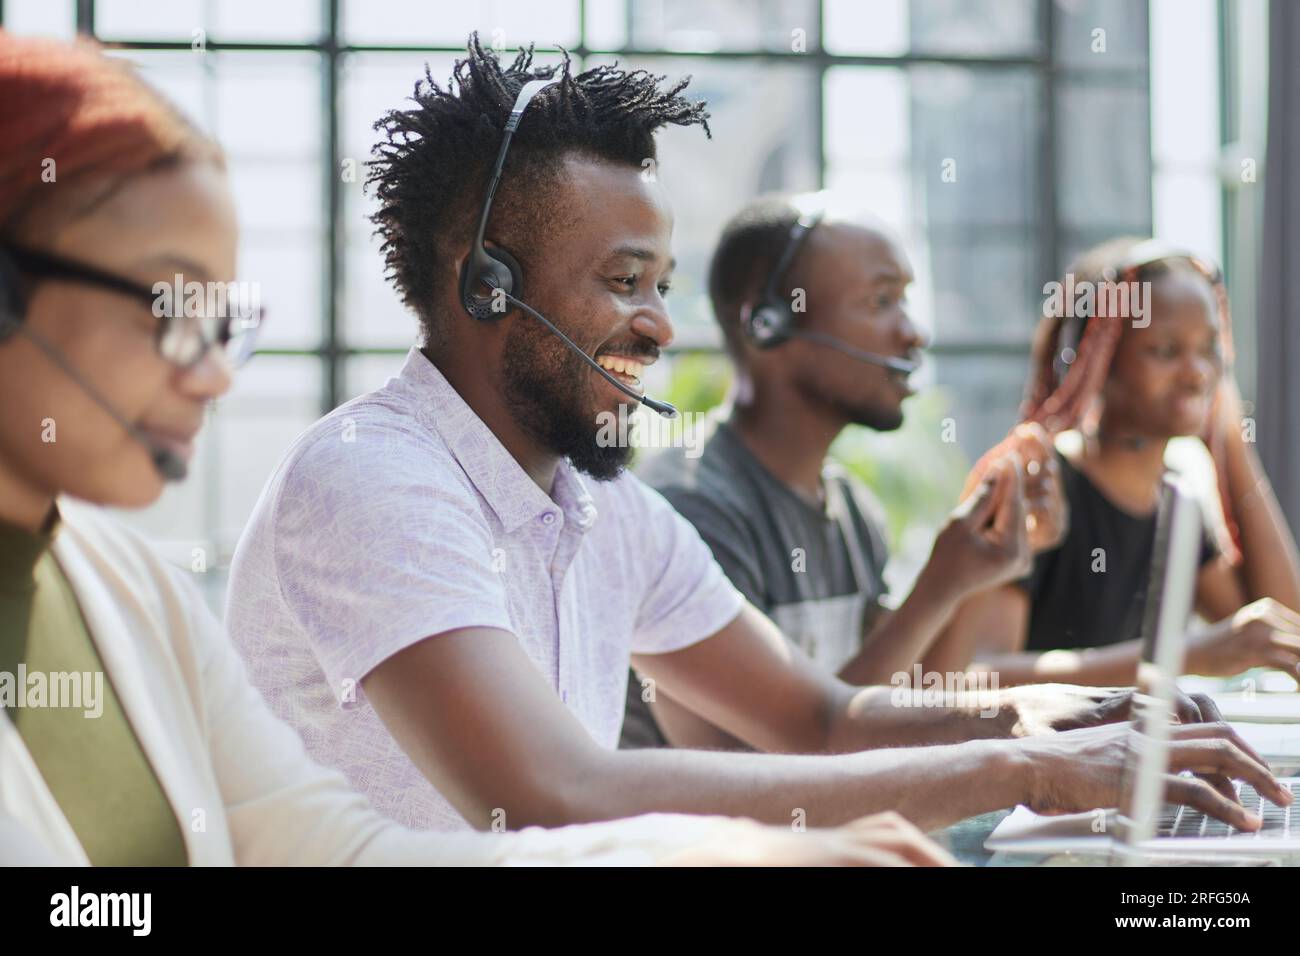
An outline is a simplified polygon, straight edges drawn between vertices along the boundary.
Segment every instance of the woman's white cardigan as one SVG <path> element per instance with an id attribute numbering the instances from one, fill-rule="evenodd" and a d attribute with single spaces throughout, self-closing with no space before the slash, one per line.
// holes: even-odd
<path id="1" fill-rule="evenodd" d="M 164 561 L 137 535 L 91 505 L 61 500 L 62 526 L 53 543 L 54 554 L 72 586 L 115 691 L 178 818 L 192 865 L 481 864 L 651 863 L 672 851 L 719 834 L 719 819 L 656 814 L 610 823 L 508 833 L 413 833 L 382 817 L 336 773 L 311 762 L 294 730 L 274 716 L 246 678 L 241 661 L 187 574 Z M 88 864 L 87 856 L 9 718 L 0 709 L 0 863 Z"/>

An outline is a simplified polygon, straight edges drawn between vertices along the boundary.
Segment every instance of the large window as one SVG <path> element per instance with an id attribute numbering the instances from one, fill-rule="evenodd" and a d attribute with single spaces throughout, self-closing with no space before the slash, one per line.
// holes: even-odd
<path id="1" fill-rule="evenodd" d="M 541 56 L 563 45 L 584 65 L 614 59 L 672 76 L 691 72 L 693 92 L 711 103 L 713 140 L 693 128 L 662 136 L 660 172 L 675 203 L 679 274 L 673 294 L 679 349 L 655 369 L 661 389 L 688 372 L 698 395 L 715 395 L 724 371 L 703 278 L 712 244 L 726 218 L 749 197 L 766 190 L 832 188 L 887 221 L 902 233 L 918 274 L 913 310 L 934 341 L 923 395 L 900 436 L 855 436 L 847 453 L 898 509 L 895 533 L 918 518 L 912 549 L 923 547 L 921 530 L 951 503 L 951 487 L 970 457 L 997 440 L 1013 420 L 1043 285 L 1088 244 L 1119 233 L 1158 233 L 1228 262 L 1230 277 L 1253 279 L 1253 243 L 1226 218 L 1236 207 L 1222 184 L 1225 133 L 1261 127 L 1237 116 L 1230 132 L 1220 127 L 1226 22 L 1264 30 L 1254 0 L 675 0 L 159 0 L 2 0 L 0 14 L 14 31 L 68 35 L 79 29 L 115 46 L 226 146 L 242 225 L 241 276 L 259 282 L 269 314 L 262 349 L 213 416 L 190 481 L 134 520 L 188 562 L 196 547 L 209 557 L 214 602 L 219 599 L 224 567 L 259 491 L 292 438 L 318 415 L 393 375 L 417 328 L 384 281 L 362 185 L 376 118 L 408 96 L 425 63 L 443 81 L 471 29 L 504 51 L 535 40 Z M 899 481 L 889 463 L 914 454 L 929 445 L 949 473 L 929 484 Z M 957 447 L 941 447 L 944 419 L 955 425 Z"/>

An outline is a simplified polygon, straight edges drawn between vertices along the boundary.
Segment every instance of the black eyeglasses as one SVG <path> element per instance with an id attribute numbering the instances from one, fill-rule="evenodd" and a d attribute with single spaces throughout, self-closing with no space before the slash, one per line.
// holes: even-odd
<path id="1" fill-rule="evenodd" d="M 164 359 L 181 368 L 191 368 L 199 362 L 213 346 L 221 347 L 231 367 L 240 367 L 252 356 L 258 332 L 264 319 L 265 309 L 239 300 L 236 283 L 212 283 L 217 294 L 202 296 L 204 308 L 191 315 L 183 295 L 159 316 L 157 307 L 164 296 L 136 282 L 89 265 L 44 252 L 7 245 L 4 250 L 20 273 L 36 278 L 59 279 L 89 284 L 125 295 L 147 305 L 159 320 L 155 340 L 157 350 Z M 217 314 L 208 315 L 206 305 L 218 298 L 223 306 L 211 310 Z"/>

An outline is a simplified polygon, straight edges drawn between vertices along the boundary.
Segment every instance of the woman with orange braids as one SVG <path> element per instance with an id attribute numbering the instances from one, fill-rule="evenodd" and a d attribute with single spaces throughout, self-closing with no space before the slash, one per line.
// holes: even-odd
<path id="1" fill-rule="evenodd" d="M 207 405 L 226 391 L 258 317 L 200 308 L 167 308 L 156 293 L 179 274 L 200 283 L 228 283 L 235 273 L 236 225 L 220 150 L 191 127 L 123 63 L 105 57 L 92 45 L 18 39 L 0 31 L 0 388 L 0 737 L 0 865 L 433 864 L 657 862 L 784 864 L 895 864 L 948 862 L 950 858 L 900 817 L 891 813 L 808 834 L 718 817 L 657 814 L 607 823 L 500 834 L 413 833 L 380 816 L 335 773 L 310 762 L 296 733 L 270 713 L 193 584 L 103 511 L 101 506 L 144 506 L 182 476 Z"/>
<path id="2" fill-rule="evenodd" d="M 1085 252 L 1062 287 L 1079 291 L 1072 308 L 1049 308 L 1036 336 L 1031 379 L 1021 417 L 1059 437 L 1057 452 L 1069 507 L 1069 528 L 1059 546 L 1038 555 L 1030 577 L 970 599 L 975 604 L 945 636 L 926 666 L 994 670 L 1005 684 L 1052 680 L 1102 685 L 1129 683 L 1135 678 L 1141 590 L 1152 555 L 1157 494 L 1171 439 L 1199 435 L 1209 449 L 1217 476 L 1221 515 L 1210 515 L 1196 590 L 1196 611 L 1214 624 L 1189 635 L 1186 671 L 1208 675 L 1232 675 L 1254 666 L 1276 667 L 1295 676 L 1300 646 L 1300 557 L 1251 443 L 1243 436 L 1241 398 L 1230 371 L 1231 343 L 1226 293 L 1217 269 L 1197 257 L 1148 241 L 1123 237 Z M 1130 314 L 1106 314 L 1123 302 L 1137 306 Z M 1001 445 L 977 465 L 971 480 L 981 473 Z M 1102 295 L 1108 284 L 1121 295 Z"/>

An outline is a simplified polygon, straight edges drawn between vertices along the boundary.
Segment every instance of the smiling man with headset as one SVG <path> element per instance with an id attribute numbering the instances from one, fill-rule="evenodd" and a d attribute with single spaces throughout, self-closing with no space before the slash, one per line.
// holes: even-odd
<path id="1" fill-rule="evenodd" d="M 730 584 L 691 525 L 624 467 L 631 449 L 601 445 L 598 418 L 633 400 L 670 412 L 645 397 L 635 366 L 651 363 L 673 337 L 664 297 L 672 274 L 671 213 L 663 187 L 642 177 L 643 159 L 655 157 L 654 133 L 664 125 L 705 125 L 705 109 L 641 70 L 531 68 L 531 51 L 505 66 L 474 37 L 448 88 L 421 82 L 411 108 L 388 113 L 370 178 L 380 204 L 375 216 L 393 283 L 420 319 L 423 343 L 388 384 L 333 411 L 296 440 L 261 495 L 232 565 L 226 620 L 254 681 L 320 760 L 337 767 L 386 815 L 419 828 L 507 828 L 613 818 L 650 810 L 739 814 L 773 822 L 827 824 L 893 808 L 925 827 L 1024 802 L 1038 809 L 1085 809 L 1114 803 L 1127 747 L 1127 693 L 1034 687 L 925 709 L 891 707 L 890 688 L 853 688 L 818 669 Z M 616 750 L 631 660 L 689 707 L 765 754 Z M 1184 726 L 1175 762 L 1255 775 L 1263 771 L 1219 726 Z M 1207 784 L 1170 780 L 1173 791 L 1238 821 L 1243 813 Z M 1183 700 L 1185 720 L 1203 716 L 1194 703 Z"/>

